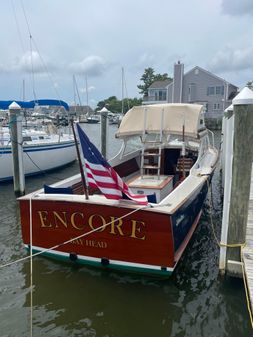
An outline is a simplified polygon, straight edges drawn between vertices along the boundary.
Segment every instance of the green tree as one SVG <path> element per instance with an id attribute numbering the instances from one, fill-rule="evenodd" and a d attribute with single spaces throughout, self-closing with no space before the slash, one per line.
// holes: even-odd
<path id="1" fill-rule="evenodd" d="M 167 73 L 161 74 L 155 74 L 155 72 L 153 68 L 150 67 L 145 69 L 143 74 L 141 78 L 139 79 L 144 83 L 137 86 L 140 91 L 138 92 L 144 96 L 147 96 L 148 94 L 148 89 L 153 82 L 158 80 L 161 81 L 169 79 L 171 79 L 168 75 Z"/>
<path id="2" fill-rule="evenodd" d="M 249 83 L 248 81 L 246 85 L 249 89 L 253 89 L 253 81 L 249 81 Z"/>
<path id="3" fill-rule="evenodd" d="M 121 113 L 123 106 L 123 113 L 125 114 L 128 110 L 134 106 L 143 104 L 142 103 L 142 99 L 134 98 L 130 98 L 128 99 L 126 98 L 122 100 L 118 100 L 116 96 L 112 96 L 108 98 L 98 102 L 97 106 L 96 111 L 100 110 L 104 107 L 105 107 L 110 111 L 113 113 Z"/>

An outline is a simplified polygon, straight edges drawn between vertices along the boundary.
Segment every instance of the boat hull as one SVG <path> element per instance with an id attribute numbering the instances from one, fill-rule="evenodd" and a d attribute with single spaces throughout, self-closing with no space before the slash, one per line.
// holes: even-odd
<path id="1" fill-rule="evenodd" d="M 63 166 L 74 161 L 76 158 L 75 144 L 74 141 L 67 141 L 63 142 L 51 144 L 24 145 L 23 150 L 23 159 L 24 171 L 26 176 L 37 174 Z M 13 166 L 12 151 L 10 146 L 2 146 L 0 150 L 0 182 L 12 180 L 13 178 Z"/>
<path id="2" fill-rule="evenodd" d="M 32 210 L 32 246 L 35 251 L 44 251 L 44 255 L 58 259 L 86 265 L 112 269 L 125 270 L 142 273 L 168 276 L 173 272 L 193 233 L 198 223 L 207 190 L 207 182 L 191 195 L 191 197 L 172 214 L 163 213 L 151 208 L 136 211 L 132 213 L 134 209 L 87 202 L 80 202 L 61 200 L 39 200 L 33 199 L 30 211 L 30 200 L 20 198 L 20 205 L 23 241 L 27 248 L 30 247 L 30 223 L 29 214 Z M 184 214 L 184 218 L 177 224 L 178 214 Z M 98 228 L 98 231 L 93 231 Z"/>
<path id="3" fill-rule="evenodd" d="M 70 260 L 76 255 L 76 262 L 87 262 L 87 264 L 99 262 L 100 266 L 106 266 L 121 265 L 123 269 L 126 266 L 140 269 L 167 270 L 171 272 L 174 264 L 173 257 L 173 249 L 172 230 L 170 218 L 167 214 L 162 214 L 140 210 L 124 218 L 132 209 L 114 207 L 89 203 L 81 203 L 61 201 L 52 202 L 32 200 L 32 215 L 33 241 L 32 245 L 41 249 L 53 247 L 72 239 L 72 241 L 57 248 L 58 253 L 64 253 L 68 254 Z M 21 201 L 20 207 L 21 211 L 22 227 L 22 234 L 25 245 L 30 245 L 29 201 Z M 80 237 L 80 236 L 93 230 L 103 226 L 99 231 Z"/>

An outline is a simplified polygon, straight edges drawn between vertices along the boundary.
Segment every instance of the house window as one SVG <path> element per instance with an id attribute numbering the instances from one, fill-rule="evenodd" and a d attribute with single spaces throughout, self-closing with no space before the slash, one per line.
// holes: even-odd
<path id="1" fill-rule="evenodd" d="M 224 94 L 224 86 L 209 86 L 211 87 L 207 87 L 207 94 L 208 96 L 215 95 L 219 95 L 223 96 Z"/>
<path id="2" fill-rule="evenodd" d="M 214 103 L 213 109 L 215 110 L 219 110 L 220 108 L 220 104 L 218 103 Z"/>
<path id="3" fill-rule="evenodd" d="M 167 91 L 165 90 L 156 90 L 152 96 L 153 98 L 154 96 L 155 101 L 166 101 Z"/>
<path id="4" fill-rule="evenodd" d="M 215 87 L 214 86 L 210 87 L 212 86 L 208 87 L 207 88 L 207 94 L 208 96 L 216 94 L 215 93 Z"/>
<path id="5" fill-rule="evenodd" d="M 214 89 L 216 89 L 215 93 L 217 94 L 215 95 L 224 95 L 224 86 L 216 86 L 216 88 Z"/>

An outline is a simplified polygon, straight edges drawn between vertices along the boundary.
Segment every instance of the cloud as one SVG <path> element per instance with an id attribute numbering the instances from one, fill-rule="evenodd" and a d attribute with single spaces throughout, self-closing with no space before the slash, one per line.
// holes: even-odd
<path id="1" fill-rule="evenodd" d="M 95 88 L 94 86 L 88 86 L 87 90 L 88 89 L 87 91 L 90 92 L 96 89 Z M 86 88 L 81 88 L 78 90 L 82 93 L 86 93 Z"/>
<path id="2" fill-rule="evenodd" d="M 139 59 L 139 63 L 138 61 L 139 66 L 152 66 L 154 64 L 155 58 L 153 54 L 151 54 L 145 53 L 141 55 Z"/>
<path id="3" fill-rule="evenodd" d="M 13 67 L 14 69 L 12 70 L 16 70 L 23 71 L 29 73 L 33 72 L 36 73 L 43 73 L 47 72 L 40 57 L 40 56 L 37 51 L 34 51 L 30 52 L 30 51 L 25 53 L 18 59 L 17 59 L 15 64 Z"/>
<path id="4" fill-rule="evenodd" d="M 232 71 L 245 70 L 249 69 L 253 67 L 253 47 L 249 47 L 247 48 L 234 50 L 230 47 L 226 47 L 226 48 L 220 51 L 213 57 L 208 66 L 210 70 L 214 71 L 223 72 L 228 72 Z"/>
<path id="5" fill-rule="evenodd" d="M 222 3 L 222 12 L 223 14 L 227 14 L 233 16 L 241 16 L 246 15 L 253 16 L 253 1 L 251 0 L 223 0 Z"/>
<path id="6" fill-rule="evenodd" d="M 9 67 L 6 66 L 2 64 L 0 64 L 0 73 L 4 73 L 8 71 Z"/>
<path id="7" fill-rule="evenodd" d="M 101 76 L 105 71 L 107 67 L 106 61 L 102 58 L 100 56 L 92 55 L 85 58 L 79 62 L 72 63 L 70 66 L 70 69 L 77 74 L 86 74 L 90 76 Z"/>

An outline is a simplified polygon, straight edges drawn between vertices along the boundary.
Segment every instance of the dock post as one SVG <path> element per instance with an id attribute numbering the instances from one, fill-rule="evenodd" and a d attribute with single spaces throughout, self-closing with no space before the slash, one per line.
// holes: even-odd
<path id="1" fill-rule="evenodd" d="M 104 108 L 100 111 L 101 115 L 101 153 L 105 159 L 107 156 L 107 133 L 108 115 L 108 110 L 105 108 Z"/>
<path id="2" fill-rule="evenodd" d="M 21 196 L 25 194 L 25 186 L 24 171 L 23 162 L 22 129 L 22 117 L 20 114 L 21 108 L 15 101 L 9 106 L 10 120 L 9 122 L 10 126 L 10 132 L 12 149 L 13 165 L 14 192 L 17 197 Z"/>
<path id="3" fill-rule="evenodd" d="M 233 148 L 232 171 L 231 187 L 228 219 L 227 240 L 227 244 L 231 245 L 236 244 L 241 244 L 245 243 L 246 237 L 246 230 L 247 222 L 250 187 L 253 156 L 252 143 L 253 145 L 253 134 L 252 130 L 253 126 L 253 91 L 246 87 L 233 99 L 234 115 L 234 131 Z M 226 271 L 229 276 L 241 277 L 242 273 L 241 264 L 240 247 L 227 247 L 226 258 Z"/>
<path id="4" fill-rule="evenodd" d="M 224 192 L 223 197 L 223 212 L 222 221 L 221 242 L 227 245 L 229 209 L 231 192 L 232 171 L 233 153 L 234 125 L 234 119 L 233 106 L 232 104 L 225 110 L 225 114 L 223 118 L 222 125 L 223 132 L 222 135 L 221 160 L 222 180 L 222 188 Z M 225 274 L 226 268 L 226 256 L 227 250 L 226 246 L 222 246 L 220 249 L 219 267 L 221 274 Z"/>

